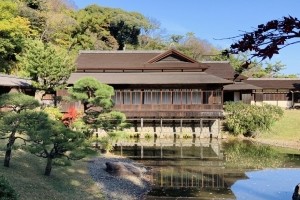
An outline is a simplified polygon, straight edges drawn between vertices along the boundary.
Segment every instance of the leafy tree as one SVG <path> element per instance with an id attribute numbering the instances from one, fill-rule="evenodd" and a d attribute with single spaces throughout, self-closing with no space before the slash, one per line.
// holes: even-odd
<path id="1" fill-rule="evenodd" d="M 33 97 L 20 93 L 10 93 L 8 94 L 4 94 L 0 96 L 0 107 L 5 108 L 10 110 L 10 112 L 3 112 L 0 117 L 0 133 L 3 137 L 0 139 L 8 139 L 8 142 L 6 146 L 6 151 L 4 161 L 4 166 L 9 167 L 12 151 L 14 144 L 16 139 L 20 139 L 26 142 L 26 138 L 21 137 L 21 135 L 27 132 L 25 126 L 26 128 L 26 122 L 31 109 L 33 109 L 39 106 L 39 103 Z"/>
<path id="2" fill-rule="evenodd" d="M 267 104 L 260 106 L 246 104 L 239 102 L 230 102 L 225 104 L 225 111 L 229 113 L 225 120 L 225 125 L 228 130 L 235 135 L 242 134 L 246 136 L 256 136 L 252 135 L 257 131 L 265 131 L 269 130 L 273 123 L 282 117 L 284 111 L 280 107 Z"/>
<path id="3" fill-rule="evenodd" d="M 167 45 L 162 39 L 162 38 L 158 36 L 159 37 L 152 37 L 148 35 L 140 35 L 139 38 L 139 43 L 138 47 L 127 45 L 126 44 L 126 49 L 133 49 L 150 50 L 166 50 L 168 46 Z"/>
<path id="4" fill-rule="evenodd" d="M 72 58 L 68 55 L 66 51 L 57 48 L 50 44 L 44 44 L 39 40 L 28 40 L 27 45 L 26 52 L 21 56 L 19 58 L 20 62 L 19 65 L 24 75 L 31 78 L 33 86 L 38 89 L 46 92 L 51 93 L 62 87 L 64 87 L 71 73 L 74 69 L 74 62 Z"/>
<path id="5" fill-rule="evenodd" d="M 187 55 L 188 55 L 194 59 L 199 61 L 202 60 L 210 60 L 210 57 L 207 56 L 212 55 L 216 53 L 217 49 L 216 47 L 215 47 L 207 41 L 196 37 L 194 34 L 195 33 L 187 33 L 182 44 L 179 48 L 179 50 L 181 50 Z"/>
<path id="6" fill-rule="evenodd" d="M 110 9 L 105 9 L 95 5 L 93 5 L 74 13 L 74 18 L 76 19 L 77 25 L 73 31 L 72 30 L 71 37 L 73 38 L 73 42 L 69 49 L 74 49 L 86 49 L 103 50 L 107 50 L 118 49 L 118 43 L 114 37 L 110 33 L 108 29 L 109 19 Z"/>
<path id="7" fill-rule="evenodd" d="M 86 154 L 88 146 L 85 142 L 85 138 L 83 133 L 74 131 L 66 127 L 62 122 L 49 119 L 46 113 L 40 112 L 38 117 L 32 117 L 28 120 L 35 126 L 31 126 L 31 130 L 27 132 L 31 142 L 26 149 L 31 153 L 39 157 L 47 159 L 47 162 L 44 175 L 49 176 L 51 173 L 53 162 L 54 160 L 58 161 L 59 159 L 60 163 L 66 164 L 68 160 L 77 160 L 83 158 Z"/>
<path id="8" fill-rule="evenodd" d="M 278 54 L 279 50 L 293 44 L 299 43 L 300 33 L 300 22 L 298 18 L 290 16 L 288 16 L 281 19 L 268 21 L 267 23 L 258 25 L 258 27 L 252 31 L 246 33 L 241 35 L 233 38 L 239 38 L 239 40 L 231 45 L 229 50 L 224 50 L 223 54 L 228 56 L 230 54 L 237 54 L 241 52 L 245 52 L 249 51 L 252 53 L 249 60 L 243 64 L 244 68 L 247 68 L 251 63 L 250 59 L 251 59 L 257 57 L 263 60 L 267 58 L 272 58 L 274 54 Z"/>
<path id="9" fill-rule="evenodd" d="M 46 114 L 47 112 L 48 117 L 53 120 L 60 121 L 61 121 L 62 117 L 63 117 L 63 113 L 61 113 L 61 110 L 59 108 L 50 106 L 48 106 L 43 109 L 43 110 Z"/>
<path id="10" fill-rule="evenodd" d="M 123 130 L 123 129 L 128 127 L 130 125 L 126 123 L 126 118 L 125 114 L 117 111 L 110 111 L 112 112 L 100 114 L 98 117 L 99 124 L 101 128 L 107 132 L 110 132 Z"/>
<path id="11" fill-rule="evenodd" d="M 297 77 L 297 75 L 292 75 L 294 74 L 288 75 L 280 74 L 280 73 L 284 68 L 286 66 L 279 61 L 274 63 L 258 61 L 257 59 L 253 58 L 251 62 L 247 67 L 248 68 L 244 68 L 244 63 L 247 62 L 248 58 L 248 54 L 246 53 L 240 53 L 236 55 L 229 55 L 229 57 L 226 57 L 218 53 L 218 55 L 212 57 L 212 60 L 217 61 L 221 61 L 228 60 L 235 71 L 239 74 L 246 75 L 244 76 L 251 77 L 261 78 L 266 77 Z"/>
<path id="12" fill-rule="evenodd" d="M 145 17 L 138 13 L 132 12 L 127 12 L 120 9 L 116 9 L 100 7 L 96 5 L 91 5 L 82 10 L 78 11 L 74 16 L 77 21 L 78 25 L 76 29 L 72 32 L 72 38 L 74 38 L 73 48 L 79 47 L 79 49 L 97 49 L 101 50 L 122 49 L 124 48 L 125 44 L 138 45 L 138 37 L 140 34 L 142 29 L 146 29 L 150 27 L 150 23 L 148 21 Z"/>
<path id="13" fill-rule="evenodd" d="M 114 94 L 113 87 L 101 83 L 95 79 L 90 77 L 86 77 L 81 79 L 76 82 L 73 87 L 69 88 L 69 92 L 71 99 L 78 100 L 83 104 L 84 108 L 84 113 L 83 120 L 88 127 L 94 129 L 101 128 L 109 132 L 120 130 L 128 126 L 125 122 L 126 117 L 123 113 L 116 111 L 112 111 L 113 103 L 111 98 Z M 90 131 L 86 131 L 86 135 L 90 138 L 93 134 Z M 76 125 L 82 126 L 80 123 Z M 81 121 L 77 121 L 77 123 Z M 96 137 L 97 140 L 97 134 Z"/>
<path id="14" fill-rule="evenodd" d="M 94 108 L 98 107 L 102 108 L 100 112 L 104 112 L 109 110 L 112 108 L 113 104 L 112 99 L 111 99 L 114 94 L 114 90 L 111 86 L 104 84 L 100 83 L 99 81 L 94 78 L 90 77 L 85 77 L 80 79 L 74 83 L 73 87 L 69 88 L 68 92 L 69 92 L 71 98 L 77 100 L 81 101 L 84 107 L 84 110 L 85 114 L 96 111 L 97 112 Z"/>
<path id="15" fill-rule="evenodd" d="M 46 2 L 44 4 L 48 12 L 44 12 L 45 19 L 45 24 L 43 28 L 43 30 L 41 34 L 40 39 L 46 43 L 50 42 L 55 45 L 65 49 L 69 48 L 72 42 L 71 33 L 73 31 L 76 24 L 76 20 L 72 17 L 72 13 L 74 12 L 71 7 L 70 7 L 62 0 L 53 0 L 49 1 L 44 1 Z"/>
<path id="16" fill-rule="evenodd" d="M 110 14 L 109 29 L 110 32 L 113 37 L 118 41 L 119 47 L 118 49 L 121 50 L 125 47 L 126 44 L 138 45 L 138 37 L 140 34 L 142 29 L 147 29 L 151 27 L 150 23 L 144 16 L 139 13 L 135 12 L 126 12 L 120 9 L 112 9 Z"/>
<path id="17" fill-rule="evenodd" d="M 30 23 L 28 19 L 18 16 L 18 8 L 17 3 L 9 0 L 2 0 L 0 3 L 0 36 L 1 34 L 0 41 L 0 61 L 1 65 L 0 72 L 11 73 L 14 69 L 14 65 L 16 61 L 16 55 L 22 52 L 25 40 L 30 36 L 35 34 L 30 28 Z"/>

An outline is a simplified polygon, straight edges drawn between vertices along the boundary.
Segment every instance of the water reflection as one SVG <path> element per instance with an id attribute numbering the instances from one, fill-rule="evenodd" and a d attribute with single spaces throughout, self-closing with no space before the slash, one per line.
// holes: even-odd
<path id="1" fill-rule="evenodd" d="M 148 195 L 147 199 L 183 199 L 266 199 L 276 199 L 289 196 L 287 199 L 291 199 L 291 194 L 295 185 L 300 181 L 300 177 L 294 175 L 295 179 L 289 179 L 289 184 L 283 183 L 287 186 L 274 193 L 276 186 L 268 183 L 270 181 L 276 182 L 265 177 L 271 176 L 275 177 L 274 174 L 268 174 L 268 171 L 264 170 L 260 173 L 256 171 L 252 173 L 250 169 L 263 168 L 263 162 L 269 167 L 277 167 L 287 162 L 285 158 L 270 148 L 249 143 L 243 143 L 237 142 L 222 144 L 220 140 L 206 139 L 189 139 L 172 141 L 156 139 L 156 140 L 123 141 L 115 144 L 114 153 L 135 159 L 153 169 L 150 178 L 153 184 L 153 189 Z M 289 177 L 288 170 L 279 173 L 282 179 L 285 177 Z M 259 191 L 256 189 L 262 189 L 264 185 L 273 188 L 263 191 Z M 256 172 L 260 176 L 252 176 Z M 252 182 L 252 177 L 257 180 Z M 276 183 L 280 183 L 280 179 L 278 179 Z M 257 193 L 259 197 L 252 195 Z M 268 195 L 273 198 L 267 198 Z"/>
<path id="2" fill-rule="evenodd" d="M 295 187 L 300 181 L 300 169 L 266 169 L 264 170 L 246 172 L 248 179 L 244 180 L 239 180 L 234 183 L 231 189 L 238 198 L 236 199 L 243 199 L 250 200 L 248 199 L 263 200 L 288 200 L 292 199 L 292 195 Z"/>

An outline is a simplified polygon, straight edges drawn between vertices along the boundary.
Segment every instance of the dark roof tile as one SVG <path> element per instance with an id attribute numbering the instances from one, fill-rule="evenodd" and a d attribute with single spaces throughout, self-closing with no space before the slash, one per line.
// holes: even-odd
<path id="1" fill-rule="evenodd" d="M 30 87 L 31 85 L 31 81 L 28 79 L 22 78 L 15 76 L 3 74 L 0 74 L 0 86 L 6 86 L 11 87 L 15 86 L 22 87 Z"/>
<path id="2" fill-rule="evenodd" d="M 250 78 L 244 81 L 244 82 L 260 87 L 264 89 L 295 89 L 299 90 L 300 88 L 300 79 L 298 78 Z"/>
<path id="3" fill-rule="evenodd" d="M 147 73 L 72 73 L 68 81 L 69 85 L 74 83 L 81 78 L 86 77 L 93 77 L 103 83 L 112 85 L 115 84 L 229 84 L 233 82 L 202 72 L 170 72 L 166 73 L 162 72 L 157 72 L 159 73 L 154 72 L 150 73 L 151 72 Z"/>

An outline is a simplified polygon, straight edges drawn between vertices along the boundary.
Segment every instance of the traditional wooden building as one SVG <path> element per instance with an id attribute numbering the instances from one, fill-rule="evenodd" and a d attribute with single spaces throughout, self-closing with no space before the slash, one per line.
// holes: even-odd
<path id="1" fill-rule="evenodd" d="M 29 79 L 22 78 L 15 76 L 3 74 L 0 74 L 0 94 L 3 94 L 13 92 L 22 92 L 26 94 L 32 95 L 33 94 L 34 96 L 34 91 L 32 87 L 31 82 Z"/>
<path id="2" fill-rule="evenodd" d="M 210 63 L 200 63 L 176 50 L 172 49 L 167 51 L 81 51 L 77 60 L 77 68 L 76 72 L 72 74 L 69 80 L 69 84 L 73 84 L 79 79 L 83 77 L 93 77 L 103 83 L 113 86 L 115 90 L 115 94 L 114 99 L 115 105 L 114 109 L 124 112 L 133 125 L 132 131 L 143 134 L 154 133 L 160 136 L 177 134 L 181 136 L 192 134 L 199 136 L 218 136 L 220 127 L 219 119 L 223 117 L 223 89 L 224 85 L 232 83 L 232 80 L 221 78 L 205 71 L 210 68 Z"/>
<path id="3" fill-rule="evenodd" d="M 246 80 L 244 80 L 245 83 L 254 85 L 260 88 L 253 90 L 253 97 L 250 102 L 253 104 L 259 105 L 263 103 L 266 103 L 279 106 L 285 108 L 296 108 L 300 107 L 300 78 L 249 78 Z"/>
<path id="4" fill-rule="evenodd" d="M 224 102 L 229 101 L 241 101 L 244 103 L 248 103 L 250 104 L 254 97 L 253 91 L 261 89 L 261 88 L 255 85 L 253 85 L 244 81 L 248 79 L 248 77 L 241 75 L 236 73 L 233 68 L 228 61 L 209 61 L 211 62 L 205 61 L 207 62 L 202 62 L 209 66 L 208 68 L 205 72 L 222 78 L 233 82 L 230 84 L 224 85 L 223 92 L 223 98 Z"/>

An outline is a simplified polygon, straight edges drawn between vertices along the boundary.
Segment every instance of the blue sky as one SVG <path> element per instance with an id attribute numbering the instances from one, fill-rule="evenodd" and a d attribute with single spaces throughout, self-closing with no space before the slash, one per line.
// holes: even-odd
<path id="1" fill-rule="evenodd" d="M 96 4 L 103 7 L 120 8 L 126 11 L 135 11 L 140 13 L 147 17 L 155 19 L 160 22 L 162 29 L 165 29 L 166 33 L 184 35 L 188 32 L 193 32 L 198 37 L 208 41 L 217 47 L 226 48 L 233 42 L 230 40 L 215 40 L 235 36 L 240 34 L 244 31 L 250 31 L 258 25 L 273 19 L 279 19 L 283 17 L 289 15 L 300 18 L 300 0 L 290 0 L 286 1 L 280 0 L 250 0 L 246 1 L 240 0 L 155 0 L 73 0 L 78 8 L 80 9 L 92 4 Z M 280 61 L 287 66 L 283 73 L 288 74 L 300 74 L 300 43 L 287 47 L 279 52 L 281 53 L 272 58 L 271 62 Z"/>

